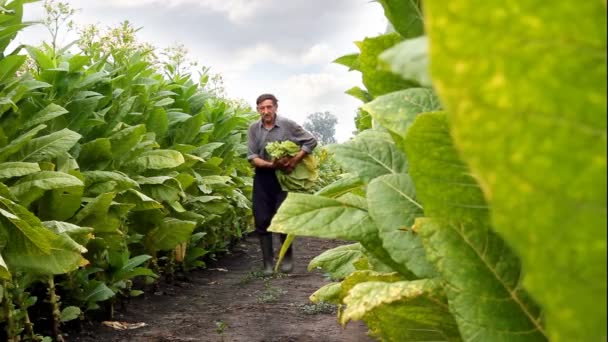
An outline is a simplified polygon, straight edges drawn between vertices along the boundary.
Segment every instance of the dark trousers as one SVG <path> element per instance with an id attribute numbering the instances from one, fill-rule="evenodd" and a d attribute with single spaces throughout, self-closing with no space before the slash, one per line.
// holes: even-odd
<path id="1" fill-rule="evenodd" d="M 267 231 L 272 219 L 280 206 L 287 196 L 287 192 L 283 191 L 276 177 L 275 170 L 256 168 L 253 183 L 253 212 L 255 228 L 259 235 L 267 235 L 272 233 Z"/>

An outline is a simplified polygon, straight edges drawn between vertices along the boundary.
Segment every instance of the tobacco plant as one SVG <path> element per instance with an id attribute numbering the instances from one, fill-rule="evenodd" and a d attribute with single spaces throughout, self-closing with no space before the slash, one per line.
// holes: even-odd
<path id="1" fill-rule="evenodd" d="M 349 142 L 332 147 L 336 159 L 350 175 L 313 194 L 290 194 L 275 217 L 269 230 L 284 233 L 350 240 L 356 243 L 322 253 L 308 267 L 324 269 L 334 281 L 310 296 L 313 301 L 342 304 L 338 319 L 345 325 L 349 320 L 364 320 L 375 338 L 390 341 L 601 341 L 606 339 L 606 4 L 591 1 L 582 5 L 560 0 L 542 8 L 534 1 L 510 1 L 500 5 L 462 0 L 452 2 L 380 0 L 393 29 L 357 43 L 360 53 L 340 57 L 337 62 L 361 73 L 366 90 L 352 88 L 349 93 L 365 101 L 361 112 L 371 115 L 369 125 L 364 123 L 365 114 L 358 117 L 361 132 Z"/>

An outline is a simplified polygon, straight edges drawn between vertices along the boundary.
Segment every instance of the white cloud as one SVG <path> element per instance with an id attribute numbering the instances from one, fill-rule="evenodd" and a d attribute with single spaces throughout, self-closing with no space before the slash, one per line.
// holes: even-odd
<path id="1" fill-rule="evenodd" d="M 257 0 L 253 1 L 249 0 L 131 0 L 127 1 L 119 0 L 106 0 L 104 6 L 108 5 L 121 8 L 139 8 L 152 6 L 156 6 L 168 8 L 183 6 L 197 6 L 201 8 L 225 14 L 230 20 L 235 21 L 251 17 L 260 10 L 264 8 L 272 2 L 271 0 Z"/>
<path id="2" fill-rule="evenodd" d="M 348 89 L 360 83 L 360 75 L 353 73 L 345 75 L 340 69 L 329 67 L 321 72 L 295 75 L 276 85 L 276 94 L 280 101 L 279 112 L 303 125 L 307 115 L 316 112 L 323 112 L 328 111 L 337 116 L 338 122 L 336 129 L 336 139 L 340 142 L 347 140 L 355 129 L 354 120 L 356 108 L 362 104 L 360 101 L 344 93 Z"/>
<path id="3" fill-rule="evenodd" d="M 323 43 L 313 45 L 303 53 L 291 52 L 286 52 L 282 50 L 274 45 L 267 43 L 258 43 L 256 45 L 244 48 L 232 53 L 230 61 L 223 66 L 227 72 L 242 72 L 250 69 L 257 64 L 262 63 L 267 64 L 271 63 L 284 66 L 297 67 L 302 67 L 314 65 L 324 65 L 330 63 L 338 57 L 338 52 Z"/>
<path id="4" fill-rule="evenodd" d="M 191 53 L 190 57 L 223 76 L 228 97 L 245 99 L 250 104 L 261 92 L 273 92 L 280 98 L 280 113 L 303 123 L 307 115 L 316 112 L 330 111 L 338 117 L 336 137 L 340 142 L 346 140 L 354 129 L 354 115 L 361 102 L 343 92 L 350 88 L 361 85 L 361 75 L 356 72 L 348 72 L 345 67 L 331 64 L 337 57 L 358 51 L 353 42 L 384 32 L 386 23 L 381 6 L 368 0 L 291 0 L 282 2 L 275 0 L 68 0 L 73 7 L 82 9 L 76 18 L 79 23 L 97 23 L 105 27 L 126 20 L 143 29 L 138 34 L 140 39 L 162 48 L 177 42 L 184 43 Z M 18 38 L 18 42 L 35 43 L 46 34 L 41 26 Z M 32 4 L 25 14 L 30 19 L 39 19 L 41 4 Z"/>

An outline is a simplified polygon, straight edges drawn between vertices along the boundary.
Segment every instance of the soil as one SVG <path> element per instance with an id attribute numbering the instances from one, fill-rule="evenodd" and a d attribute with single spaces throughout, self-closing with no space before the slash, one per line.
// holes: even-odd
<path id="1" fill-rule="evenodd" d="M 311 294 L 329 282 L 320 271 L 306 271 L 310 260 L 324 251 L 345 243 L 340 241 L 298 237 L 294 242 L 294 271 L 289 274 L 280 273 L 270 277 L 261 276 L 261 253 L 257 236 L 250 235 L 237 242 L 234 248 L 216 262 L 208 263 L 208 268 L 188 273 L 187 278 L 167 283 L 161 283 L 157 290 L 131 300 L 125 311 L 115 313 L 114 321 L 130 324 L 145 323 L 143 327 L 127 330 L 120 330 L 109 327 L 99 322 L 85 324 L 83 331 L 66 336 L 66 341 L 90 342 L 111 341 L 144 341 L 148 342 L 191 341 L 291 341 L 373 341 L 367 335 L 367 327 L 361 322 L 350 322 L 344 328 L 337 322 L 336 307 L 331 305 L 315 305 L 308 299 Z M 279 247 L 278 237 L 274 238 L 275 251 Z"/>

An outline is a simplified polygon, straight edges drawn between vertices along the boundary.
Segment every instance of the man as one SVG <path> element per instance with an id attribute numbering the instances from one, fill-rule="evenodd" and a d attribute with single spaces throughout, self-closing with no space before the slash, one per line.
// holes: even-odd
<path id="1" fill-rule="evenodd" d="M 273 258 L 272 233 L 267 231 L 273 217 L 288 194 L 282 190 L 275 173 L 277 169 L 290 173 L 306 155 L 312 152 L 317 143 L 316 139 L 299 125 L 290 119 L 277 116 L 278 102 L 277 98 L 271 94 L 261 94 L 256 101 L 257 110 L 260 115 L 260 120 L 250 125 L 248 132 L 248 159 L 255 168 L 255 173 L 253 187 L 253 212 L 255 228 L 260 238 L 264 269 L 264 275 L 273 275 Z M 290 140 L 302 147 L 296 156 L 279 160 L 272 160 L 265 149 L 267 143 Z M 291 272 L 293 268 L 293 252 L 291 246 L 285 254 L 281 267 L 282 272 Z M 280 234 L 281 242 L 285 242 L 286 234 Z"/>

